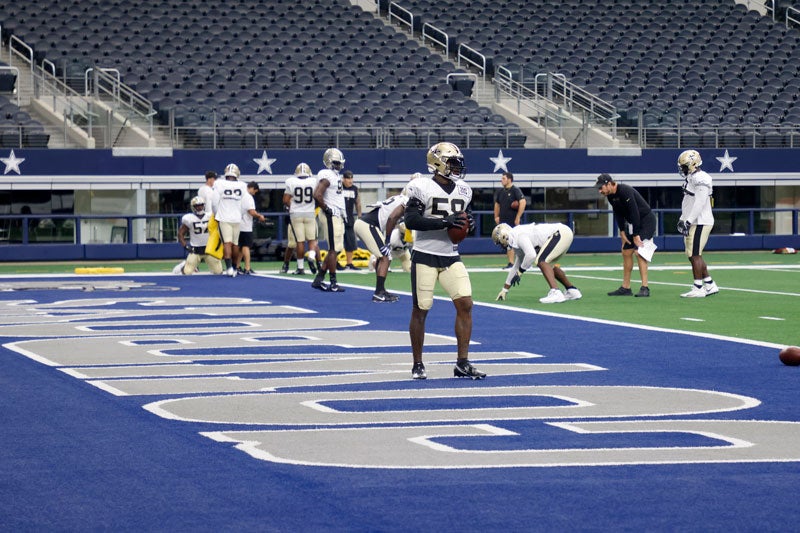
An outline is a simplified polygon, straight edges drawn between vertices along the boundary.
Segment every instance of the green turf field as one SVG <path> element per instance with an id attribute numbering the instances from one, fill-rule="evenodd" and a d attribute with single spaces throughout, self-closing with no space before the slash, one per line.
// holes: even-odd
<path id="1" fill-rule="evenodd" d="M 706 299 L 684 299 L 679 296 L 693 282 L 688 261 L 682 253 L 657 253 L 650 270 L 651 298 L 609 297 L 606 293 L 617 288 L 621 281 L 621 257 L 617 254 L 568 254 L 560 263 L 571 280 L 583 292 L 583 299 L 559 304 L 540 304 L 538 299 L 546 294 L 547 286 L 536 268 L 525 274 L 520 285 L 511 290 L 507 300 L 496 304 L 650 326 L 721 335 L 783 345 L 800 345 L 800 254 L 780 255 L 764 252 L 708 252 L 706 256 L 711 274 L 721 289 L 720 294 Z M 0 275 L 23 274 L 72 273 L 76 267 L 123 267 L 126 273 L 147 272 L 170 273 L 176 261 L 106 262 L 71 263 L 0 263 Z M 502 287 L 506 274 L 501 268 L 506 262 L 500 253 L 490 256 L 462 256 L 470 270 L 475 301 L 495 303 L 495 297 Z M 374 286 L 374 274 L 365 270 L 361 272 L 340 272 L 340 283 Z M 409 275 L 395 270 L 388 276 L 387 289 L 397 291 L 410 291 Z M 257 262 L 252 265 L 257 273 L 277 274 L 280 262 Z M 638 270 L 634 269 L 632 288 L 638 290 Z"/>

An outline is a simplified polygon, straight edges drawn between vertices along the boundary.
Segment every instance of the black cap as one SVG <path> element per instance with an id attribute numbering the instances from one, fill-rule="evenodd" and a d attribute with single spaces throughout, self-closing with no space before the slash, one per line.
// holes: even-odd
<path id="1" fill-rule="evenodd" d="M 614 181 L 612 177 L 608 174 L 607 173 L 603 173 L 598 176 L 595 186 L 597 188 L 601 187 L 603 185 L 610 183 Z"/>

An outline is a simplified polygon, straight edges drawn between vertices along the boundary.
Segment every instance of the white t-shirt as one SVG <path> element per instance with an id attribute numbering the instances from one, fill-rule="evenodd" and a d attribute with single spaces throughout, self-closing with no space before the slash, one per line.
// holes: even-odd
<path id="1" fill-rule="evenodd" d="M 206 210 L 211 211 L 214 207 L 215 199 L 215 195 L 212 187 L 204 183 L 198 190 L 197 195 L 204 199 Z"/>
<path id="2" fill-rule="evenodd" d="M 250 209 L 255 210 L 255 202 L 253 196 L 248 193 L 242 198 L 242 220 L 240 226 L 240 232 L 252 232 L 253 228 L 253 216 L 249 212 Z"/>

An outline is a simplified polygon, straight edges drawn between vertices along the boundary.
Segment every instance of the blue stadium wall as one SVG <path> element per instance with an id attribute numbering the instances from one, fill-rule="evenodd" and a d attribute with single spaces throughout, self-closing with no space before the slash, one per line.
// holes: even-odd
<path id="1" fill-rule="evenodd" d="M 0 149 L 0 169 L 5 170 L 0 182 L 0 190 L 195 189 L 201 185 L 206 170 L 220 171 L 230 162 L 236 163 L 242 171 L 242 180 L 256 180 L 262 189 L 282 189 L 285 178 L 291 174 L 299 162 L 307 162 L 315 171 L 321 168 L 322 150 L 186 150 L 126 148 L 109 150 Z M 467 181 L 474 187 L 497 187 L 502 170 L 512 171 L 519 187 L 559 187 L 584 188 L 593 187 L 596 176 L 602 172 L 612 173 L 617 180 L 635 186 L 658 187 L 680 187 L 682 180 L 677 173 L 676 162 L 680 149 L 653 149 L 622 148 L 616 149 L 464 149 L 468 170 Z M 700 149 L 706 171 L 712 174 L 716 186 L 800 187 L 800 149 L 710 149 Z M 41 244 L 0 246 L 0 260 L 68 260 L 153 259 L 182 257 L 182 251 L 177 244 Z M 384 190 L 402 187 L 413 172 L 426 172 L 425 151 L 417 149 L 345 150 L 346 166 L 355 173 L 360 188 Z M 800 247 L 800 236 L 794 235 L 714 236 L 708 249 L 769 249 L 784 246 Z M 618 238 L 577 236 L 572 252 L 613 252 L 618 250 Z M 463 253 L 492 253 L 496 251 L 488 238 L 471 238 L 461 245 Z M 682 250 L 682 239 L 677 236 L 657 237 L 657 243 L 662 250 Z M 792 201 L 797 203 L 798 191 L 793 188 Z M 779 205 L 776 207 L 800 207 L 796 205 Z"/>

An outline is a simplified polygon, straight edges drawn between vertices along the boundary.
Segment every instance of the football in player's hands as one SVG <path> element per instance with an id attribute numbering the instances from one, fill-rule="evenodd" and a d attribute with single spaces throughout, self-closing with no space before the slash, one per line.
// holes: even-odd
<path id="1" fill-rule="evenodd" d="M 464 212 L 458 212 L 446 217 L 445 222 L 449 239 L 455 244 L 458 244 L 466 238 L 469 231 L 469 227 L 467 214 Z"/>

